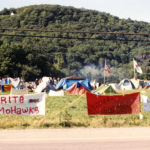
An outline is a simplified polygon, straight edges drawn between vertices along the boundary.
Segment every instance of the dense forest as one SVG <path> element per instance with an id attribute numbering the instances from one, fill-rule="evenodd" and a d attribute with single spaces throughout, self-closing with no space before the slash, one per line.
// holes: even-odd
<path id="1" fill-rule="evenodd" d="M 71 7 L 67 7 L 56 5 L 37 5 L 14 9 L 3 9 L 0 13 L 0 76 L 9 76 L 13 77 L 18 76 L 23 77 L 27 80 L 33 80 L 42 76 L 63 77 L 72 75 L 75 76 L 85 77 L 91 79 L 96 79 L 99 81 L 103 80 L 104 65 L 105 59 L 111 70 L 111 76 L 107 77 L 107 81 L 115 82 L 125 78 L 133 78 L 133 57 L 136 60 L 143 70 L 143 74 L 137 74 L 137 77 L 141 79 L 150 79 L 150 41 L 148 33 L 150 33 L 150 24 L 145 22 L 134 21 L 130 19 L 120 19 L 107 13 L 84 9 L 78 9 Z M 142 35 L 128 34 L 128 33 L 146 33 Z M 125 34 L 111 34 L 114 33 L 127 33 Z M 10 30 L 12 29 L 18 29 L 16 30 Z"/>

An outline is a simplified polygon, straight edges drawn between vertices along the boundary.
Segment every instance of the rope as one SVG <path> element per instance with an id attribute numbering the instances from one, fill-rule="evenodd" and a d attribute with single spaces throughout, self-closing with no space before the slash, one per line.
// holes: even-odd
<path id="1" fill-rule="evenodd" d="M 54 113 L 49 117 L 53 117 L 56 116 L 61 113 L 65 111 L 66 109 L 70 107 L 75 103 L 81 99 L 82 96 L 83 98 L 84 94 L 80 95 L 77 99 L 75 99 L 70 103 L 66 106 L 62 108 L 59 112 Z"/>

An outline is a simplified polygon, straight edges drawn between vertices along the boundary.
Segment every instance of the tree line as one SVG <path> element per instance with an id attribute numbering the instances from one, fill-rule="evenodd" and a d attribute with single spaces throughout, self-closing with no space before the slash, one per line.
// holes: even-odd
<path id="1" fill-rule="evenodd" d="M 43 30 L 78 31 L 109 32 L 142 33 L 150 33 L 150 24 L 145 22 L 134 21 L 130 19 L 120 19 L 107 13 L 104 13 L 92 10 L 82 9 L 77 9 L 73 7 L 67 7 L 56 5 L 36 5 L 14 9 L 15 8 L 0 10 L 0 29 L 8 28 L 21 29 L 31 29 L 31 31 L 27 31 L 19 30 L 21 31 L 9 30 L 0 30 L 0 76 L 19 76 L 23 77 L 27 80 L 33 80 L 38 77 L 46 76 L 61 77 L 73 75 L 89 77 L 90 79 L 95 78 L 102 81 L 103 75 L 104 62 L 106 58 L 108 64 L 112 71 L 111 77 L 107 77 L 109 81 L 117 81 L 123 78 L 133 78 L 133 66 L 132 59 L 135 58 L 143 70 L 144 74 L 141 75 L 137 74 L 138 78 L 145 79 L 150 79 L 150 52 L 149 50 L 150 46 L 149 35 L 141 35 L 107 34 L 81 33 L 41 32 Z M 80 71 L 86 66 L 90 66 L 93 65 L 97 67 L 101 72 L 95 77 L 89 76 L 90 72 L 89 71 L 86 75 Z M 23 37 L 19 36 L 3 36 L 3 34 L 19 35 L 23 35 Z M 40 29 L 41 31 L 32 31 L 32 29 Z M 51 38 L 42 38 L 39 36 L 47 36 Z M 15 15 L 10 15 L 12 11 Z M 30 37 L 27 35 L 34 36 L 36 37 Z"/>

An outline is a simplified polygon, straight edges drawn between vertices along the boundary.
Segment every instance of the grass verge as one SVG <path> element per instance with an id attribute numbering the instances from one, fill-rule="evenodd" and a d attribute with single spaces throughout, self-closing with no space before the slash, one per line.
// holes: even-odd
<path id="1" fill-rule="evenodd" d="M 44 116 L 16 116 L 0 115 L 0 128 L 3 129 L 16 129 L 37 128 L 66 128 L 83 127 L 87 128 L 88 127 L 92 128 L 109 127 L 109 128 L 114 127 L 129 127 L 142 126 L 147 127 L 145 126 L 150 126 L 150 113 L 142 111 L 142 106 L 141 109 L 143 115 L 143 119 L 141 121 L 139 118 L 139 114 L 123 115 L 105 115 L 107 116 L 102 115 L 88 116 L 87 111 L 86 97 L 85 95 L 81 97 L 76 95 L 64 95 L 66 96 L 58 97 L 51 97 L 47 96 L 46 101 L 46 115 Z M 143 94 L 149 96 L 150 98 L 150 94 L 149 90 L 144 90 Z M 138 92 L 136 91 L 128 91 L 125 93 Z M 76 102 L 72 104 L 73 100 L 77 100 Z"/>

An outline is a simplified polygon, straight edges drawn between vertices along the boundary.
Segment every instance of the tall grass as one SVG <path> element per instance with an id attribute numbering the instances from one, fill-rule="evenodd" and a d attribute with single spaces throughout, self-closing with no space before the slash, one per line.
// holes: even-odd
<path id="1" fill-rule="evenodd" d="M 142 106 L 141 109 L 143 116 L 144 116 L 142 120 L 139 119 L 139 114 L 117 115 L 102 115 L 88 116 L 87 110 L 86 97 L 85 95 L 79 98 L 79 96 L 75 95 L 64 95 L 66 96 L 58 97 L 51 97 L 47 96 L 46 101 L 46 115 L 44 116 L 18 116 L 0 115 L 0 128 L 4 129 L 13 128 L 57 128 L 84 127 L 96 128 L 103 127 L 123 127 L 144 126 L 150 126 L 150 113 L 142 111 Z M 150 94 L 149 90 L 145 90 L 144 95 L 148 95 L 150 98 Z M 128 91 L 125 93 L 138 92 L 136 91 Z M 73 103 L 76 99 L 76 102 L 72 104 Z"/>

